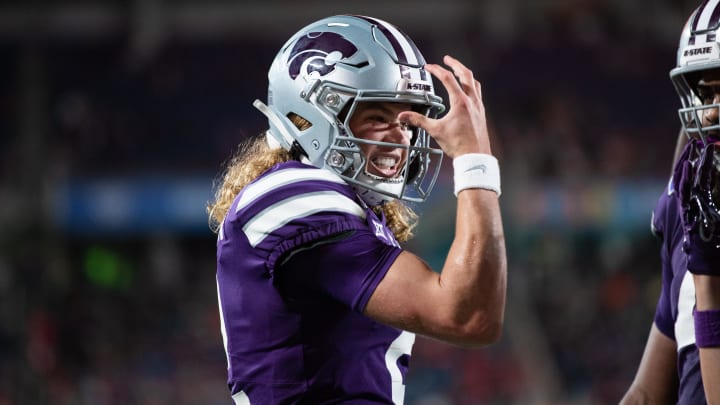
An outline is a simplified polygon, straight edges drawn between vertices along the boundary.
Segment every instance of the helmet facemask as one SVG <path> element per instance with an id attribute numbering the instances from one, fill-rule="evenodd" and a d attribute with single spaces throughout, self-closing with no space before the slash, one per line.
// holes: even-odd
<path id="1" fill-rule="evenodd" d="M 324 165 L 333 170 L 354 187 L 360 196 L 370 204 L 375 205 L 391 199 L 402 199 L 415 202 L 423 201 L 428 195 L 436 180 L 442 160 L 442 151 L 431 146 L 431 138 L 424 129 L 416 127 L 408 128 L 412 130 L 409 144 L 405 144 L 364 139 L 353 134 L 350 122 L 360 103 L 379 102 L 398 102 L 398 94 L 389 95 L 367 92 L 357 92 L 336 115 L 336 124 L 340 135 L 335 136 L 333 144 L 329 146 Z M 369 165 L 369 158 L 362 149 L 367 145 L 390 149 L 401 149 L 405 160 L 395 176 L 387 177 L 371 173 L 368 169 Z M 424 100 L 420 103 L 407 95 L 401 102 L 410 105 L 412 110 L 432 118 L 438 115 L 439 107 L 426 104 Z"/>
<path id="2" fill-rule="evenodd" d="M 701 139 L 705 145 L 712 143 L 720 139 L 720 121 L 705 123 L 703 119 L 704 114 L 709 110 L 715 109 L 720 113 L 720 103 L 704 104 L 703 97 L 698 91 L 697 85 L 700 81 L 701 75 L 704 70 L 690 72 L 683 74 L 677 74 L 672 77 L 673 84 L 681 100 L 682 107 L 678 109 L 678 114 L 684 131 L 688 137 L 692 138 Z"/>

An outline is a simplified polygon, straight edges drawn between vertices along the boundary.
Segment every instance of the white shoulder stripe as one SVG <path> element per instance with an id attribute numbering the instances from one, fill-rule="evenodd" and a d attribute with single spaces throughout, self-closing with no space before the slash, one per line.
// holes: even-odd
<path id="1" fill-rule="evenodd" d="M 324 169 L 304 169 L 288 168 L 270 174 L 262 178 L 248 187 L 241 196 L 235 211 L 236 213 L 258 198 L 267 193 L 272 191 L 278 187 L 298 182 L 315 180 L 332 182 L 340 184 L 346 184 L 338 175 Z"/>
<path id="2" fill-rule="evenodd" d="M 223 344 L 225 351 L 228 371 L 231 366 L 230 359 L 228 351 L 228 341 L 225 323 L 221 297 L 220 293 L 220 289 L 219 282 L 216 275 L 216 287 L 220 320 L 220 326 Z"/>
<path id="3" fill-rule="evenodd" d="M 269 234 L 295 219 L 305 217 L 321 211 L 327 211 L 348 213 L 365 219 L 365 211 L 353 200 L 339 193 L 331 191 L 324 191 L 304 194 L 299 196 L 282 200 L 259 213 L 244 225 L 243 229 L 252 247 L 256 247 Z"/>

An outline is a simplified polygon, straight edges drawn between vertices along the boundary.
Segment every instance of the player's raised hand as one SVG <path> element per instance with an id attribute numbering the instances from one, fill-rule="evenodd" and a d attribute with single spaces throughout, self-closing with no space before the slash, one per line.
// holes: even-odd
<path id="1" fill-rule="evenodd" d="M 432 119 L 420 114 L 410 111 L 402 112 L 398 117 L 399 121 L 423 128 L 435 139 L 446 155 L 452 158 L 469 153 L 482 153 L 491 154 L 484 107 L 482 99 L 481 85 L 474 77 L 473 72 L 456 59 L 446 55 L 443 61 L 451 70 L 435 64 L 426 64 L 426 70 L 439 79 L 447 91 L 450 105 L 448 113 L 439 119 Z"/>
<path id="2" fill-rule="evenodd" d="M 675 171 L 676 183 L 682 208 L 684 234 L 683 248 L 688 257 L 688 270 L 694 274 L 715 275 L 720 277 L 720 213 L 718 203 L 713 190 L 720 178 L 714 164 L 715 144 L 702 145 L 699 141 L 691 140 L 686 148 L 687 154 L 683 154 Z M 695 160 L 691 161 L 691 156 L 698 156 Z"/>

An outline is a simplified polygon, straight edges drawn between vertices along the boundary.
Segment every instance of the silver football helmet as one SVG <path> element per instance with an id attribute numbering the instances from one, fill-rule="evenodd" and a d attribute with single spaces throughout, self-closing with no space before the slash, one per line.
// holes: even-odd
<path id="1" fill-rule="evenodd" d="M 678 110 L 683 129 L 688 136 L 701 139 L 707 144 L 709 134 L 720 132 L 720 123 L 714 123 L 703 126 L 702 115 L 705 110 L 720 108 L 720 104 L 704 104 L 703 95 L 698 93 L 697 84 L 703 72 L 708 70 L 720 68 L 720 2 L 716 0 L 703 2 L 691 15 L 683 28 L 677 52 L 677 63 L 675 68 L 670 71 L 670 77 L 682 103 L 682 107 Z"/>
<path id="2" fill-rule="evenodd" d="M 692 220 L 699 225 L 700 235 L 704 241 L 709 241 L 716 229 L 720 229 L 720 182 L 720 149 L 717 145 L 720 141 L 720 122 L 708 122 L 703 120 L 703 113 L 713 108 L 720 113 L 720 104 L 715 103 L 715 90 L 710 90 L 707 95 L 700 92 L 698 84 L 704 73 L 710 70 L 720 69 L 720 0 L 706 0 L 690 16 L 682 31 L 677 53 L 677 65 L 669 74 L 683 106 L 678 110 L 683 129 L 690 138 L 690 144 L 685 152 L 689 154 L 686 158 L 691 161 L 695 172 L 692 180 L 688 206 L 684 207 L 685 220 Z M 702 139 L 701 144 L 691 138 Z"/>
<path id="3" fill-rule="evenodd" d="M 275 57 L 268 74 L 269 85 L 267 106 L 256 99 L 255 106 L 268 117 L 269 125 L 269 140 L 285 149 L 299 154 L 314 166 L 332 171 L 350 183 L 367 204 L 376 205 L 393 198 L 419 202 L 426 198 L 436 181 L 443 155 L 441 150 L 431 147 L 429 135 L 422 128 L 413 128 L 410 145 L 365 140 L 355 137 L 347 124 L 360 102 L 394 102 L 410 104 L 414 110 L 434 118 L 445 109 L 441 98 L 435 95 L 431 75 L 424 69 L 425 60 L 411 39 L 394 26 L 382 20 L 364 16 L 341 15 L 322 19 L 303 28 L 290 38 Z M 366 158 L 359 145 L 364 144 L 407 149 L 406 163 L 396 178 L 386 178 L 368 173 Z M 299 130 L 289 118 L 294 115 L 302 117 L 312 125 L 309 129 Z"/>

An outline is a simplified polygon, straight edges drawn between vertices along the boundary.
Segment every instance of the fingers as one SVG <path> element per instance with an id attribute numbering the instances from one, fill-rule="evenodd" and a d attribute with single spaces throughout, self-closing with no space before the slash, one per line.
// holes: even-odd
<path id="1" fill-rule="evenodd" d="M 427 64 L 425 69 L 439 79 L 448 92 L 448 94 L 451 104 L 455 103 L 459 99 L 464 96 L 481 96 L 480 85 L 474 78 L 473 72 L 458 60 L 450 56 L 445 55 L 443 62 L 452 70 L 450 71 L 439 65 L 433 64 Z"/>
<path id="2" fill-rule="evenodd" d="M 481 85 L 476 79 L 475 81 L 475 90 L 478 96 L 478 97 L 482 99 L 482 92 Z"/>
<path id="3" fill-rule="evenodd" d="M 458 60 L 448 55 L 446 55 L 443 60 L 445 64 L 451 68 L 454 74 L 457 78 L 465 93 L 466 94 L 471 95 L 475 92 L 476 88 L 476 81 L 474 78 L 472 71 L 463 64 Z"/>
<path id="4" fill-rule="evenodd" d="M 695 143 L 691 139 L 685 146 L 679 158 L 678 157 L 678 161 L 688 160 L 693 153 Z"/>
<path id="5" fill-rule="evenodd" d="M 711 189 L 712 184 L 712 172 L 714 169 L 714 144 L 710 144 L 705 147 L 702 153 L 698 163 L 699 164 L 696 182 L 703 191 L 707 191 Z"/>
<path id="6" fill-rule="evenodd" d="M 472 71 L 456 59 L 446 55 L 443 60 L 446 67 L 435 64 L 426 64 L 426 69 L 443 84 L 448 93 L 449 109 L 445 115 L 438 119 L 434 119 L 404 111 L 399 119 L 404 119 L 414 126 L 424 128 L 435 140 L 447 155 L 452 158 L 467 153 L 490 153 L 490 149 L 484 107 L 481 97 L 480 84 L 474 79 Z"/>
<path id="7" fill-rule="evenodd" d="M 429 132 L 431 132 L 428 126 L 431 126 L 431 119 L 422 114 L 412 111 L 404 111 L 398 114 L 398 121 L 404 124 L 415 127 L 419 127 L 424 129 Z"/>
<path id="8" fill-rule="evenodd" d="M 691 185 L 692 180 L 691 176 L 692 170 L 692 166 L 689 160 L 685 160 L 680 163 L 681 167 L 679 179 L 679 186 L 677 189 L 679 193 L 681 201 L 683 205 L 687 205 L 689 203 L 692 184 Z"/>
<path id="9" fill-rule="evenodd" d="M 458 99 L 462 96 L 463 92 L 457 81 L 452 73 L 439 65 L 433 64 L 426 64 L 425 69 L 438 79 L 443 85 L 447 91 L 450 104 L 452 105 L 456 103 Z"/>
<path id="10" fill-rule="evenodd" d="M 678 159 L 674 170 L 673 179 L 673 185 L 679 196 L 681 203 L 685 205 L 689 204 L 690 192 L 693 186 L 693 166 L 691 162 L 692 159 L 695 155 L 695 142 L 690 141 L 683 150 Z"/>

